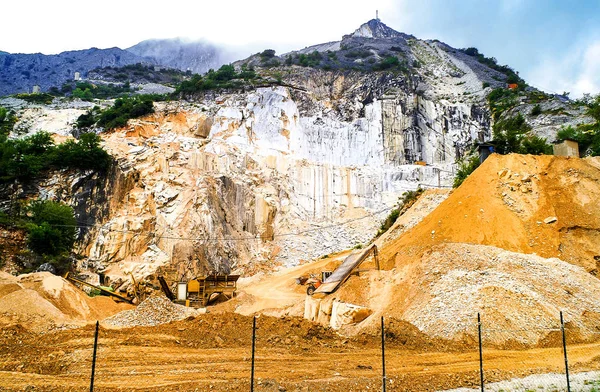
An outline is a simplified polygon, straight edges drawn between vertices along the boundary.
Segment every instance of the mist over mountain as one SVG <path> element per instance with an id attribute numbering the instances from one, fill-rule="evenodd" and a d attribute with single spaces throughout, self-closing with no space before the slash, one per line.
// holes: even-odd
<path id="1" fill-rule="evenodd" d="M 223 64 L 233 61 L 235 55 L 213 44 L 203 41 L 191 41 L 179 38 L 172 39 L 155 39 L 143 41 L 125 50 L 117 47 L 106 49 L 93 48 L 84 50 L 69 51 L 54 55 L 47 55 L 39 53 L 31 54 L 13 54 L 0 51 L 0 96 L 18 93 L 30 93 L 35 85 L 40 86 L 42 92 L 54 86 L 59 87 L 64 83 L 74 79 L 75 72 L 79 72 L 82 78 L 87 77 L 88 72 L 96 68 L 111 67 L 120 67 L 140 63 L 149 65 L 153 64 L 195 73 L 203 73 L 212 68 L 216 69 Z"/>
<path id="2" fill-rule="evenodd" d="M 195 73 L 204 73 L 211 69 L 215 69 L 232 60 L 230 55 L 226 54 L 222 48 L 204 41 L 191 41 L 180 38 L 175 38 L 171 39 L 157 39 L 145 40 L 125 50 L 139 56 L 152 60 L 161 65 L 186 71 L 189 70 Z"/>

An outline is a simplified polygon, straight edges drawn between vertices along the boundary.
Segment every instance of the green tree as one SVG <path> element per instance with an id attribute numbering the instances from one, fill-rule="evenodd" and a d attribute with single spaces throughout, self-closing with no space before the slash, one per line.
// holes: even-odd
<path id="1" fill-rule="evenodd" d="M 45 256 L 58 256 L 71 251 L 75 241 L 76 227 L 76 222 L 73 209 L 69 206 L 62 203 L 49 200 L 38 200 L 30 203 L 27 209 L 28 216 L 30 221 L 27 225 L 28 237 L 27 241 L 30 249 L 37 254 Z"/>
<path id="2" fill-rule="evenodd" d="M 90 101 L 92 100 L 94 96 L 90 88 L 87 88 L 83 89 L 79 87 L 77 87 L 73 92 L 72 94 L 74 98 L 78 98 L 83 100 L 86 101 Z"/>
<path id="3" fill-rule="evenodd" d="M 10 111 L 4 107 L 0 106 L 0 136 L 4 135 L 8 135 L 13 129 L 14 125 L 17 120 L 14 114 Z"/>
<path id="4" fill-rule="evenodd" d="M 267 49 L 260 53 L 260 57 L 263 59 L 269 59 L 274 57 L 276 52 L 275 50 L 271 49 Z"/>
<path id="5" fill-rule="evenodd" d="M 590 100 L 588 104 L 588 109 L 587 111 L 588 115 L 592 116 L 599 124 L 600 122 L 600 94 L 596 96 L 594 100 Z"/>
<path id="6" fill-rule="evenodd" d="M 117 99 L 112 107 L 102 112 L 98 118 L 97 125 L 106 129 L 112 129 L 125 126 L 129 119 L 138 117 L 155 112 L 154 111 L 152 99 L 147 97 L 128 97 Z"/>
<path id="7" fill-rule="evenodd" d="M 496 146 L 496 151 L 501 154 L 515 153 L 519 153 L 521 149 L 521 143 L 526 134 L 531 131 L 531 127 L 526 122 L 524 117 L 519 113 L 517 116 L 499 121 L 493 126 L 493 136 Z"/>
<path id="8" fill-rule="evenodd" d="M 525 154 L 540 155 L 552 155 L 553 151 L 552 146 L 546 143 L 546 139 L 539 137 L 535 135 L 531 135 L 526 137 L 522 140 L 521 147 L 521 153 Z"/>
<path id="9" fill-rule="evenodd" d="M 480 165 L 479 157 L 475 155 L 465 160 L 460 161 L 456 176 L 453 183 L 453 187 L 456 188 L 460 186 L 464 182 L 468 176 L 474 172 Z"/>
<path id="10" fill-rule="evenodd" d="M 16 178 L 20 180 L 28 180 L 38 175 L 42 170 L 47 169 L 50 165 L 49 155 L 54 151 L 54 144 L 50 134 L 42 131 L 22 139 L 9 140 L 5 138 L 0 144 L 0 177 L 5 180 Z"/>
<path id="11" fill-rule="evenodd" d="M 236 77 L 236 74 L 235 69 L 233 65 L 229 64 L 230 65 L 224 65 L 219 68 L 214 74 L 215 75 L 211 75 L 213 80 L 220 81 L 227 81 L 232 79 Z"/>
<path id="12" fill-rule="evenodd" d="M 493 128 L 493 135 L 497 153 L 503 154 L 515 153 L 524 154 L 532 154 L 536 155 L 552 153 L 552 147 L 546 143 L 546 139 L 530 134 L 531 128 L 526 122 L 524 117 L 520 113 L 516 116 L 498 121 Z"/>
<path id="13" fill-rule="evenodd" d="M 110 165 L 110 155 L 100 146 L 101 138 L 96 134 L 91 132 L 82 134 L 78 141 L 69 140 L 57 147 L 53 162 L 59 167 L 101 170 L 105 170 Z"/>
<path id="14" fill-rule="evenodd" d="M 536 104 L 532 109 L 530 113 L 533 116 L 537 116 L 541 114 L 542 112 L 541 106 L 538 104 Z"/>

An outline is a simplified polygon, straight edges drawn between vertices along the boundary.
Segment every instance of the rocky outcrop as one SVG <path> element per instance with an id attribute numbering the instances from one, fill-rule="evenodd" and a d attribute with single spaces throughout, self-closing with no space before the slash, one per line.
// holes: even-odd
<path id="1" fill-rule="evenodd" d="M 457 153 L 455 148 L 440 147 L 434 129 L 444 127 L 447 141 L 469 139 L 470 133 L 461 134 L 466 120 L 481 127 L 482 117 L 471 118 L 463 107 L 453 110 L 422 101 L 421 97 L 391 96 L 361 103 L 361 93 L 370 94 L 363 87 L 379 81 L 355 74 L 340 75 L 338 98 L 326 104 L 318 96 L 320 92 L 294 90 L 286 87 L 260 88 L 252 92 L 224 94 L 216 99 L 209 98 L 190 104 L 179 102 L 159 104 L 156 114 L 130 123 L 129 127 L 105 136 L 106 145 L 122 167 L 134 167 L 139 179 L 121 199 L 122 203 L 89 240 L 87 247 L 90 263 L 115 276 L 124 276 L 131 272 L 140 277 L 152 275 L 158 270 L 174 269 L 179 277 L 213 271 L 234 271 L 254 272 L 283 263 L 290 265 L 369 241 L 402 192 L 423 184 L 446 185 L 452 179 L 450 169 Z M 413 159 L 428 162 L 426 166 L 410 164 Z M 447 154 L 424 153 L 448 148 Z M 429 144 L 422 145 L 423 134 L 430 138 Z"/>

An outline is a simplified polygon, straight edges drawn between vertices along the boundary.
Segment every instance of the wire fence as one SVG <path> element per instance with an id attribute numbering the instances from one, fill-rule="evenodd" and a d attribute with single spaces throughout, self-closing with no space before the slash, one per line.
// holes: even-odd
<path id="1" fill-rule="evenodd" d="M 588 324 L 565 323 L 561 313 L 551 325 L 532 325 L 526 328 L 500 328 L 482 317 L 467 326 L 467 335 L 459 342 L 428 337 L 409 324 L 398 320 L 381 318 L 381 324 L 367 334 L 352 338 L 345 338 L 323 328 L 299 320 L 255 317 L 223 322 L 216 316 L 209 318 L 201 317 L 165 327 L 158 332 L 152 329 L 108 329 L 98 325 L 73 339 L 81 346 L 69 356 L 78 356 L 81 366 L 76 372 L 73 368 L 62 377 L 60 371 L 52 383 L 65 382 L 64 390 L 109 391 L 118 390 L 193 391 L 359 391 L 546 392 L 573 391 L 600 392 L 600 329 L 590 328 Z M 285 334 L 289 325 L 302 335 Z M 203 323 L 212 323 L 208 329 L 195 329 Z M 88 386 L 81 386 L 87 377 Z"/>

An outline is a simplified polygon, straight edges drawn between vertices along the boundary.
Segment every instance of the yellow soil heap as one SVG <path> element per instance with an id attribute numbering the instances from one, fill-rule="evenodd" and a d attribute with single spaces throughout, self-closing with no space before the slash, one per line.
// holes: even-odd
<path id="1" fill-rule="evenodd" d="M 412 255 L 419 254 L 437 244 L 452 243 L 463 243 L 489 245 L 520 253 L 535 254 L 544 257 L 557 257 L 565 261 L 582 266 L 589 272 L 596 272 L 596 258 L 600 253 L 600 158 L 574 159 L 550 156 L 510 155 L 505 156 L 494 154 L 479 168 L 443 203 L 416 227 L 397 241 L 381 249 L 381 258 L 397 266 L 416 260 Z"/>

